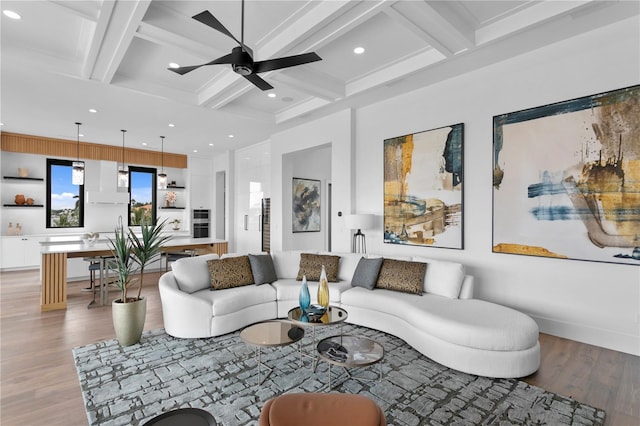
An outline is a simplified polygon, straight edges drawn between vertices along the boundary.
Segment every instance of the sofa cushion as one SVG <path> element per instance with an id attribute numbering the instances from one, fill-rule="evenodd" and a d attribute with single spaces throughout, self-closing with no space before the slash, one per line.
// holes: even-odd
<path id="1" fill-rule="evenodd" d="M 302 280 L 304 274 L 308 281 L 319 281 L 321 273 L 322 267 L 324 264 L 328 282 L 337 282 L 340 256 L 330 255 L 325 255 L 306 253 L 301 253 L 300 255 L 299 268 L 297 276 L 297 280 Z"/>
<path id="2" fill-rule="evenodd" d="M 219 290 L 253 284 L 254 281 L 248 256 L 239 256 L 237 257 L 231 257 L 223 259 L 216 259 L 207 261 L 210 275 L 211 290 Z"/>
<path id="3" fill-rule="evenodd" d="M 454 262 L 437 260 L 420 257 L 414 257 L 413 261 L 423 262 L 427 262 L 427 268 L 424 280 L 424 292 L 434 294 L 450 298 L 459 298 L 461 288 L 465 275 L 465 269 L 462 264 Z"/>
<path id="4" fill-rule="evenodd" d="M 256 285 L 259 285 L 267 283 L 271 283 L 277 280 L 277 277 L 271 256 L 268 254 L 259 255 L 249 254 L 248 256 L 254 281 Z"/>
<path id="5" fill-rule="evenodd" d="M 207 261 L 220 258 L 217 254 L 208 254 L 199 256 L 182 258 L 173 263 L 172 268 L 173 274 L 180 290 L 191 294 L 197 291 L 210 288 L 210 276 L 208 268 Z"/>
<path id="6" fill-rule="evenodd" d="M 383 260 L 382 258 L 377 258 L 369 259 L 362 257 L 359 262 L 352 277 L 351 284 L 354 287 L 362 287 L 371 290 L 375 288 L 376 284 Z"/>
<path id="7" fill-rule="evenodd" d="M 390 259 L 384 258 L 380 270 L 376 284 L 376 288 L 385 289 L 409 293 L 413 294 L 422 295 L 423 291 L 423 285 L 426 267 L 426 263 Z"/>
<path id="8" fill-rule="evenodd" d="M 276 251 L 271 253 L 272 258 L 277 277 L 280 279 L 285 278 L 289 278 L 296 279 L 299 268 L 300 258 L 302 251 Z M 305 251 L 305 253 L 317 253 L 313 251 Z"/>

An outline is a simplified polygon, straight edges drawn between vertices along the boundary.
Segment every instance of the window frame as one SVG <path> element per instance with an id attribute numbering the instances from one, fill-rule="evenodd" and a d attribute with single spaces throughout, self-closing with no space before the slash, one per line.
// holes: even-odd
<path id="1" fill-rule="evenodd" d="M 78 194 L 79 216 L 79 226 L 53 226 L 51 218 L 51 197 L 52 177 L 51 179 L 52 166 L 68 166 L 71 170 L 74 160 L 65 160 L 61 159 L 47 158 L 46 161 L 46 215 L 45 222 L 46 229 L 65 229 L 84 228 L 84 210 L 85 198 L 84 185 L 79 185 Z"/>
<path id="2" fill-rule="evenodd" d="M 132 224 L 131 218 L 132 208 L 132 202 L 133 197 L 131 195 L 132 175 L 131 177 L 132 172 L 139 173 L 149 173 L 151 176 L 151 188 L 152 202 L 151 215 L 153 225 L 157 222 L 157 169 L 153 168 L 137 166 L 132 166 L 128 166 L 129 178 L 129 184 L 128 189 L 129 193 L 128 214 L 127 213 L 129 227 L 136 226 L 140 226 L 140 224 Z"/>

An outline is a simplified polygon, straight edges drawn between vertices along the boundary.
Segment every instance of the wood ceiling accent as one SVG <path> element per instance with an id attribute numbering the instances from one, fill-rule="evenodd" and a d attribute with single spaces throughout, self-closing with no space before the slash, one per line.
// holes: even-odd
<path id="1" fill-rule="evenodd" d="M 2 132 L 1 139 L 1 147 L 2 151 L 44 155 L 76 159 L 78 150 L 76 141 L 6 132 Z M 125 164 L 153 166 L 162 166 L 170 168 L 187 168 L 187 155 L 164 152 L 164 160 L 160 152 L 132 148 L 124 148 L 124 160 Z M 98 160 L 122 162 L 122 148 L 114 146 L 85 142 L 80 142 L 79 153 L 80 160 Z"/>

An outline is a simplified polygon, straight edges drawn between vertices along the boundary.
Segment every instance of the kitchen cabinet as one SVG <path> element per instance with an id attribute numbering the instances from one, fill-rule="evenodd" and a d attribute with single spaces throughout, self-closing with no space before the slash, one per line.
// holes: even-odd
<path id="1" fill-rule="evenodd" d="M 3 236 L 1 239 L 1 247 L 2 251 L 1 255 L 0 268 L 5 269 L 17 269 L 36 268 L 40 267 L 41 257 L 40 242 L 43 238 L 31 236 Z"/>

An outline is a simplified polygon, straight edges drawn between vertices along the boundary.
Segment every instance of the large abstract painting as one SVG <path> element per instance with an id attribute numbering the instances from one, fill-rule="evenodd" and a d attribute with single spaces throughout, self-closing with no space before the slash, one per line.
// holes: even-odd
<path id="1" fill-rule="evenodd" d="M 401 244 L 459 249 L 463 249 L 463 222 L 462 218 L 463 194 L 463 123 L 384 140 L 384 243 Z"/>
<path id="2" fill-rule="evenodd" d="M 320 211 L 320 180 L 293 178 L 292 199 L 292 224 L 293 232 L 316 232 L 320 231 L 321 220 Z"/>
<path id="3" fill-rule="evenodd" d="M 640 265 L 640 85 L 503 115 L 494 116 L 493 211 L 493 252 Z"/>

